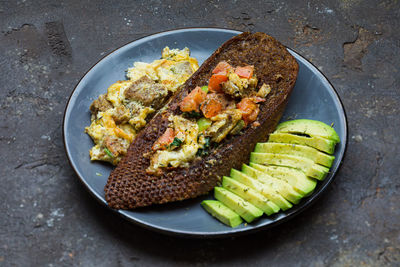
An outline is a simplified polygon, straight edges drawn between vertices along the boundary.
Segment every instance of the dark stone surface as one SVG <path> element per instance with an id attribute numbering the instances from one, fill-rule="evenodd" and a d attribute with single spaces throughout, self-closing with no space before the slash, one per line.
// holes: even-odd
<path id="1" fill-rule="evenodd" d="M 306 266 L 339 265 L 355 266 L 364 265 L 400 265 L 400 160 L 399 151 L 400 57 L 400 5 L 398 1 L 361 1 L 357 0 L 268 2 L 260 1 L 115 1 L 21 1 L 0 1 L 0 118 L 0 145 L 2 164 L 0 171 L 0 266 L 77 265 L 89 266 L 174 265 L 287 265 Z M 324 72 L 336 88 L 343 101 L 348 117 L 350 138 L 344 163 L 333 184 L 316 204 L 296 218 L 271 230 L 233 239 L 211 240 L 189 240 L 160 235 L 140 228 L 116 216 L 96 202 L 85 190 L 68 164 L 62 141 L 62 118 L 67 99 L 81 76 L 105 54 L 126 43 L 142 36 L 165 30 L 193 26 L 212 26 L 267 32 L 309 59 Z"/>

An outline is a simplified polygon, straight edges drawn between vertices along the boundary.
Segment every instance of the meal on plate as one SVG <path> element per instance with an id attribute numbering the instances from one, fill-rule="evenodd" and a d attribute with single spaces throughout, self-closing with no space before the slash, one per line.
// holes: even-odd
<path id="1" fill-rule="evenodd" d="M 222 180 L 222 187 L 214 187 L 214 197 L 218 200 L 203 200 L 202 205 L 207 212 L 228 226 L 235 227 L 241 224 L 243 218 L 248 224 L 265 214 L 269 215 L 292 208 L 292 204 L 298 204 L 302 198 L 310 195 L 315 188 L 318 180 L 322 181 L 328 173 L 334 159 L 333 153 L 336 145 L 340 140 L 338 135 L 333 128 L 320 121 L 302 119 L 283 122 L 278 125 L 276 130 L 270 135 L 268 142 L 264 143 L 257 143 L 255 150 L 250 154 L 250 165 L 242 164 L 241 171 L 231 168 L 230 177 L 224 176 Z"/>
<path id="2" fill-rule="evenodd" d="M 126 153 L 121 159 L 116 168 L 112 171 L 105 187 L 105 197 L 110 207 L 118 209 L 129 209 L 193 198 L 210 192 L 232 168 L 238 168 L 246 161 L 258 142 L 266 141 L 270 133 L 274 131 L 282 115 L 298 74 L 298 65 L 294 57 L 278 41 L 264 33 L 243 33 L 227 41 L 210 56 L 201 66 L 183 85 L 164 107 L 149 121 L 144 125 L 140 125 L 141 131 L 135 136 Z M 216 194 L 226 195 L 226 188 L 216 189 Z M 254 210 L 255 217 L 259 212 Z M 271 204 L 271 209 L 277 208 Z M 288 206 L 291 204 L 281 201 Z"/>
<path id="3" fill-rule="evenodd" d="M 185 48 L 181 50 L 164 47 L 161 59 L 151 62 L 153 63 L 135 62 L 134 67 L 127 69 L 127 76 L 129 80 L 119 81 L 111 85 L 108 89 L 107 93 L 99 96 L 90 106 L 91 116 L 91 125 L 85 129 L 95 143 L 94 147 L 90 149 L 90 154 L 91 160 L 97 160 L 109 162 L 115 166 L 127 152 L 128 147 L 138 133 L 156 113 L 178 89 L 198 68 L 198 64 L 196 59 L 190 56 L 189 48 Z"/>

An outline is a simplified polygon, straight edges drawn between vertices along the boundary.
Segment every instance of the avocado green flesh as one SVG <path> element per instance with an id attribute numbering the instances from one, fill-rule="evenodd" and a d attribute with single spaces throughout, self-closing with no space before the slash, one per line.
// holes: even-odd
<path id="1" fill-rule="evenodd" d="M 203 200 L 201 204 L 206 211 L 223 223 L 231 227 L 236 227 L 242 223 L 242 220 L 239 215 L 227 207 L 221 202 L 216 200 Z"/>
<path id="2" fill-rule="evenodd" d="M 224 176 L 222 182 L 223 189 L 224 188 L 241 197 L 263 211 L 268 215 L 270 215 L 279 211 L 279 207 L 274 204 L 274 203 L 270 201 L 261 194 L 249 187 L 231 178 Z"/>
<path id="3" fill-rule="evenodd" d="M 338 135 L 334 129 L 330 126 L 320 121 L 311 120 L 307 119 L 300 119 L 288 121 L 281 123 L 277 126 L 276 133 L 287 133 L 302 134 L 306 134 L 310 136 L 316 136 L 329 139 L 336 143 L 340 143 L 340 139 Z"/>
<path id="4" fill-rule="evenodd" d="M 312 147 L 329 154 L 334 154 L 335 142 L 331 140 L 316 136 L 312 137 L 308 137 L 302 136 L 286 133 L 271 133 L 268 142 L 281 143 L 298 144 Z"/>
<path id="5" fill-rule="evenodd" d="M 237 170 L 233 169 L 231 169 L 230 176 L 237 181 L 250 187 L 263 195 L 283 210 L 286 210 L 292 207 L 292 204 L 289 202 L 284 198 L 276 191 L 270 187 L 265 185 L 264 184 Z"/>
<path id="6" fill-rule="evenodd" d="M 263 211 L 231 192 L 221 187 L 214 187 L 214 197 L 242 217 L 245 221 L 249 223 L 253 221 L 263 215 Z"/>
<path id="7" fill-rule="evenodd" d="M 316 164 L 314 164 L 312 168 L 309 171 L 308 176 L 312 177 L 318 180 L 323 181 L 326 177 L 329 172 L 329 168 Z"/>
<path id="8" fill-rule="evenodd" d="M 283 154 L 287 154 L 307 158 L 312 160 L 316 163 L 327 167 L 331 167 L 333 162 L 335 158 L 333 155 L 329 155 L 318 150 L 312 147 L 301 145 L 295 144 L 273 143 L 257 143 L 254 152 L 265 153 Z"/>
<path id="9" fill-rule="evenodd" d="M 296 191 L 295 191 L 293 187 L 284 181 L 274 178 L 251 167 L 247 165 L 243 164 L 242 167 L 242 172 L 266 185 L 270 186 L 280 194 L 287 200 L 295 204 L 298 204 L 303 196 Z"/>
<path id="10" fill-rule="evenodd" d="M 252 152 L 250 158 L 250 162 L 264 165 L 268 165 L 283 166 L 295 168 L 303 171 L 306 175 L 319 180 L 323 180 L 326 176 L 329 171 L 329 169 L 323 166 L 315 164 L 312 160 L 296 156 L 282 154 L 264 153 L 260 153 Z"/>
<path id="11" fill-rule="evenodd" d="M 275 166 L 266 166 L 254 163 L 249 163 L 250 166 L 275 178 L 285 181 L 289 184 L 292 185 L 295 190 L 304 196 L 311 194 L 315 188 L 317 183 L 316 180 L 308 177 L 301 171 L 289 167 Z"/>
<path id="12" fill-rule="evenodd" d="M 339 136 L 332 127 L 322 122 L 304 119 L 281 122 L 270 136 L 267 143 L 258 143 L 250 156 L 250 165 L 243 164 L 241 171 L 231 168 L 230 177 L 224 176 L 222 182 L 222 187 L 214 187 L 214 197 L 218 200 L 206 200 L 201 203 L 204 209 L 223 223 L 232 227 L 236 227 L 242 222 L 242 218 L 249 223 L 260 217 L 264 213 L 269 215 L 291 208 L 292 204 L 298 204 L 302 198 L 312 194 L 316 187 L 317 180 L 323 180 L 327 175 L 335 159 L 333 155 L 336 143 L 340 142 Z M 203 127 L 203 121 L 199 121 L 199 126 Z"/>

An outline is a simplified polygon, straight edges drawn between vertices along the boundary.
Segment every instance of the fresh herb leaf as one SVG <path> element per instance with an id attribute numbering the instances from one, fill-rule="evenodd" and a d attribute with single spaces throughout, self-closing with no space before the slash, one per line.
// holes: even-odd
<path id="1" fill-rule="evenodd" d="M 186 112 L 182 113 L 185 114 L 183 115 L 189 118 L 198 118 L 202 117 L 201 113 L 199 112 L 193 111 L 189 111 L 191 112 Z"/>
<path id="2" fill-rule="evenodd" d="M 209 149 L 211 144 L 211 140 L 210 137 L 205 137 L 205 142 L 203 148 L 199 149 L 198 150 L 196 154 L 196 155 L 201 157 L 204 156 L 208 155 L 209 153 Z"/>
<path id="3" fill-rule="evenodd" d="M 112 152 L 107 148 L 104 148 L 104 152 L 109 156 L 113 158 L 114 156 Z"/>
<path id="4" fill-rule="evenodd" d="M 205 142 L 204 146 L 205 148 L 209 148 L 211 143 L 211 138 L 209 137 L 205 137 Z"/>
<path id="5" fill-rule="evenodd" d="M 183 142 L 182 140 L 176 137 L 175 137 L 173 141 L 169 146 L 170 148 L 173 147 L 180 147 Z"/>
<path id="6" fill-rule="evenodd" d="M 207 149 L 198 149 L 197 153 L 195 154 L 198 156 L 202 157 L 208 155 L 208 153 L 209 153 Z"/>

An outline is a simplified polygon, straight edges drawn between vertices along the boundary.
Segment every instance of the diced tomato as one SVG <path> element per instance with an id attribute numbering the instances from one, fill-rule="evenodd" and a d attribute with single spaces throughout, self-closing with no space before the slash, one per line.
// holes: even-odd
<path id="1" fill-rule="evenodd" d="M 199 87 L 198 86 L 193 90 L 184 98 L 180 104 L 180 109 L 182 112 L 186 112 L 195 111 L 199 112 L 199 107 L 202 102 L 206 99 L 207 93 Z"/>
<path id="2" fill-rule="evenodd" d="M 259 106 L 253 100 L 249 98 L 244 98 L 237 104 L 237 108 L 241 110 L 242 112 L 242 118 L 244 121 L 246 125 L 256 120 L 260 110 L 259 111 Z"/>
<path id="3" fill-rule="evenodd" d="M 199 104 L 205 100 L 206 98 L 207 93 L 203 90 L 202 91 L 201 87 L 197 86 L 189 95 L 193 96 L 194 101 Z"/>
<path id="4" fill-rule="evenodd" d="M 213 74 L 210 79 L 209 82 L 208 87 L 210 91 L 215 92 L 221 92 L 221 84 L 222 82 L 226 82 L 228 79 L 226 73 L 222 73 Z"/>
<path id="5" fill-rule="evenodd" d="M 207 94 L 207 99 L 203 102 L 201 106 L 201 110 L 206 118 L 210 118 L 219 114 L 223 109 L 226 104 L 224 100 L 224 98 L 222 94 L 209 94 L 208 96 Z"/>
<path id="6" fill-rule="evenodd" d="M 222 62 L 219 62 L 212 72 L 214 74 L 221 73 L 221 72 L 226 74 L 228 70 L 232 68 L 230 64 L 225 61 L 220 61 Z"/>
<path id="7" fill-rule="evenodd" d="M 180 104 L 180 110 L 183 112 L 197 111 L 198 106 L 196 102 L 192 99 L 190 99 L 184 98 L 182 102 Z"/>
<path id="8" fill-rule="evenodd" d="M 167 149 L 167 146 L 173 142 L 175 135 L 174 130 L 171 128 L 167 128 L 163 135 L 160 136 L 157 141 L 153 144 L 152 148 L 154 151 L 159 150 L 163 150 Z"/>
<path id="9" fill-rule="evenodd" d="M 235 72 L 239 77 L 244 78 L 250 79 L 253 76 L 254 66 L 249 66 L 241 67 L 239 66 L 235 68 Z"/>

